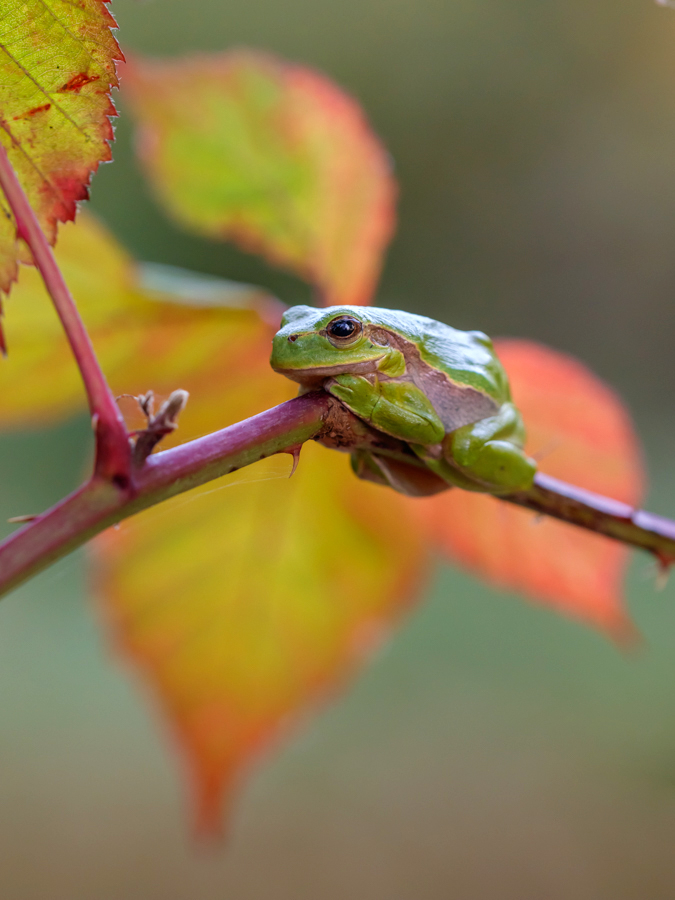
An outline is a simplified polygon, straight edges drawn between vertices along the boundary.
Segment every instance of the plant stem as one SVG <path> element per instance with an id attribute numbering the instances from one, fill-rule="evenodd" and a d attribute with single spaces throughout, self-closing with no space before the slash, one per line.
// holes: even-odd
<path id="1" fill-rule="evenodd" d="M 111 482 L 95 476 L 85 485 L 0 543 L 0 597 L 108 527 L 144 509 L 176 495 L 274 454 L 293 450 L 322 431 L 330 408 L 330 399 L 324 392 L 299 397 L 215 433 L 150 456 L 134 476 L 134 496 L 118 491 Z"/>
<path id="2" fill-rule="evenodd" d="M 106 528 L 148 507 L 271 455 L 284 452 L 295 454 L 302 442 L 316 438 L 344 447 L 378 441 L 378 452 L 383 452 L 381 433 L 369 434 L 363 423 L 327 394 L 320 391 L 301 396 L 222 430 L 150 456 L 134 475 L 135 492 L 133 496 L 121 492 L 110 482 L 96 476 L 87 484 L 12 535 L 0 544 L 0 597 Z M 665 567 L 675 560 L 675 522 L 631 508 L 621 503 L 580 489 L 539 473 L 531 490 L 499 499 L 549 515 L 653 553 Z M 396 450 L 396 442 L 386 440 L 390 455 L 402 457 L 410 464 L 414 458 Z"/>
<path id="3" fill-rule="evenodd" d="M 620 502 L 579 488 L 542 473 L 537 473 L 533 487 L 528 492 L 502 497 L 507 501 L 562 520 L 653 553 L 664 568 L 675 562 L 675 522 L 660 516 L 636 509 Z"/>
<path id="4" fill-rule="evenodd" d="M 99 364 L 89 337 L 70 292 L 59 269 L 52 251 L 10 162 L 4 146 L 0 143 L 0 184 L 15 218 L 18 237 L 24 240 L 28 246 L 65 331 L 83 380 L 88 399 L 96 440 L 95 476 L 113 483 L 124 491 L 131 487 L 131 454 L 125 423 Z"/>

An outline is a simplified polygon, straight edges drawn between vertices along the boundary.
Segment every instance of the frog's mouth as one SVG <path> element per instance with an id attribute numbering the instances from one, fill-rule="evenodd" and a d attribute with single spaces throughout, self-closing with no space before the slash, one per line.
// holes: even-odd
<path id="1" fill-rule="evenodd" d="M 326 379 L 342 374 L 365 375 L 375 373 L 379 362 L 384 358 L 384 354 L 375 358 L 356 363 L 330 366 L 320 366 L 309 368 L 305 367 L 301 369 L 288 366 L 271 366 L 276 372 L 300 384 L 314 388 L 320 388 Z"/>

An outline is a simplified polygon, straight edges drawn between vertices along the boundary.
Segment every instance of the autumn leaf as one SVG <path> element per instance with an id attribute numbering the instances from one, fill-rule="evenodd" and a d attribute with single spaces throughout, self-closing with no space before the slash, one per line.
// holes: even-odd
<path id="1" fill-rule="evenodd" d="M 98 584 L 117 643 L 146 675 L 160 697 L 185 754 L 198 805 L 198 825 L 213 833 L 222 817 L 223 795 L 228 801 L 253 761 L 291 731 L 319 701 L 325 701 L 380 643 L 419 590 L 426 555 L 422 537 L 398 525 L 405 512 L 400 496 L 356 482 L 346 457 L 312 444 L 304 446 L 299 470 L 289 480 L 290 460 L 281 470 L 276 459 L 253 466 L 243 481 L 235 474 L 189 498 L 181 498 L 127 521 L 116 531 L 108 531 L 97 540 Z"/>
<path id="2" fill-rule="evenodd" d="M 171 295 L 156 284 L 151 290 L 140 286 L 138 267 L 101 224 L 89 214 L 81 214 L 77 226 L 65 226 L 55 254 L 95 346 L 96 352 L 116 394 L 144 392 L 151 387 L 168 392 L 184 385 L 186 375 L 195 383 L 195 396 L 182 416 L 180 438 L 197 435 L 208 417 L 208 431 L 229 424 L 210 395 L 196 429 L 190 429 L 191 415 L 196 415 L 201 394 L 199 379 L 208 384 L 213 376 L 242 383 L 246 368 L 239 347 L 246 345 L 246 352 L 252 353 L 255 345 L 246 339 L 254 332 L 258 337 L 257 353 L 265 362 L 269 356 L 270 326 L 262 333 L 256 307 L 267 310 L 273 301 L 261 290 L 239 293 L 239 300 L 250 302 L 252 309 L 218 308 L 218 281 L 210 281 L 211 294 L 201 301 L 192 295 L 193 307 L 185 306 L 191 294 Z M 12 348 L 12 358 L 0 367 L 0 421 L 6 428 L 50 423 L 86 406 L 81 379 L 54 309 L 48 301 L 39 273 L 28 268 L 7 302 L 8 314 L 7 332 Z M 267 399 L 261 390 L 258 411 L 292 395 L 292 388 L 278 379 L 283 389 Z M 247 386 L 241 384 L 242 409 L 249 409 L 259 387 L 254 377 Z M 225 283 L 225 302 L 231 301 L 232 284 Z"/>
<path id="3" fill-rule="evenodd" d="M 88 197 L 87 185 L 100 162 L 111 158 L 110 144 L 113 134 L 110 118 L 116 114 L 110 98 L 111 88 L 117 85 L 115 62 L 123 58 L 111 29 L 117 26 L 107 8 L 107 0 L 5 0 L 0 15 L 0 140 L 40 222 L 51 243 L 56 239 L 57 223 L 74 219 L 77 201 Z M 0 193 L 0 290 L 7 291 L 17 276 L 17 261 L 31 261 L 31 257 L 16 239 L 16 223 Z"/>
<path id="4" fill-rule="evenodd" d="M 364 304 L 370 301 L 381 267 L 381 257 L 393 231 L 396 188 L 388 155 L 370 129 L 358 104 L 322 75 L 310 69 L 255 52 L 241 50 L 208 56 L 198 55 L 168 62 L 135 58 L 124 70 L 123 88 L 138 123 L 138 148 L 149 180 L 172 216 L 187 228 L 212 237 L 229 239 L 295 272 L 317 287 L 322 303 Z"/>
<path id="5" fill-rule="evenodd" d="M 622 583 L 629 552 L 624 545 L 554 519 L 536 517 L 533 513 L 487 496 L 452 490 L 427 501 L 419 508 L 430 538 L 455 561 L 498 586 L 522 592 L 563 613 L 581 618 L 624 641 L 633 630 L 623 608 Z M 635 506 L 644 492 L 640 447 L 627 412 L 618 396 L 577 360 L 538 344 L 521 340 L 501 340 L 494 344 L 510 378 L 514 399 L 521 411 L 528 430 L 527 451 L 540 461 L 541 471 L 583 488 Z"/>
<path id="6" fill-rule="evenodd" d="M 423 535 L 405 528 L 407 499 L 354 479 L 347 457 L 311 444 L 303 448 L 298 472 L 289 481 L 290 462 L 277 457 L 127 521 L 95 541 L 98 592 L 115 642 L 141 671 L 157 694 L 182 747 L 194 787 L 201 827 L 215 830 L 224 796 L 230 796 L 254 758 L 285 735 L 302 716 L 341 687 L 418 594 L 428 558 Z M 181 416 L 179 439 L 184 441 L 251 415 L 293 396 L 296 387 L 270 370 L 268 362 L 274 326 L 254 311 L 181 306 L 155 290 L 151 300 L 136 282 L 136 270 L 128 257 L 88 215 L 74 228 L 66 228 L 56 250 L 115 391 L 136 394 L 151 388 L 165 395 L 178 386 L 190 390 L 190 401 Z M 0 421 L 8 425 L 51 419 L 53 403 L 62 414 L 85 406 L 76 371 L 35 272 L 27 271 L 9 301 L 17 306 L 10 323 L 14 353 L 0 373 Z"/>

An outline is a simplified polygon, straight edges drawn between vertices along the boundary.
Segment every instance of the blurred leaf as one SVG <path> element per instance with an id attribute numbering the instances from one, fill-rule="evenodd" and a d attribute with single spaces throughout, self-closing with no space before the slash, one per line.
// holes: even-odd
<path id="1" fill-rule="evenodd" d="M 135 517 L 97 539 L 100 590 L 119 645 L 144 672 L 158 694 L 182 745 L 196 790 L 199 826 L 208 832 L 217 829 L 225 794 L 228 798 L 253 760 L 282 737 L 321 700 L 326 700 L 362 660 L 377 646 L 415 594 L 426 557 L 422 538 L 399 524 L 405 514 L 402 497 L 356 481 L 346 458 L 309 443 L 303 449 L 299 469 L 289 481 L 290 461 L 281 475 L 276 458 L 252 467 L 244 484 L 228 487 L 237 474 L 216 486 Z M 261 467 L 265 480 L 247 480 Z"/>
<path id="2" fill-rule="evenodd" d="M 142 669 L 157 692 L 183 747 L 197 793 L 199 825 L 208 830 L 216 829 L 224 795 L 230 795 L 244 768 L 294 722 L 337 687 L 387 630 L 412 598 L 427 561 L 424 536 L 406 528 L 406 499 L 355 480 L 346 457 L 310 444 L 303 446 L 298 470 L 289 481 L 290 463 L 274 458 L 135 518 L 97 538 L 98 585 L 118 643 Z M 293 395 L 295 387 L 269 370 L 268 359 L 273 328 L 260 321 L 235 328 L 227 319 L 219 324 L 222 348 L 210 356 L 211 366 L 198 366 L 179 383 L 192 393 L 180 430 L 182 440 L 255 413 Z M 151 384 L 168 390 L 177 383 L 159 367 Z M 180 341 L 189 340 L 182 325 L 176 331 L 174 348 L 180 355 Z M 135 373 L 127 387 L 138 390 Z"/>
<path id="3" fill-rule="evenodd" d="M 89 214 L 81 215 L 77 225 L 64 228 L 55 256 L 71 289 L 114 393 L 142 393 L 153 387 L 159 394 L 194 383 L 194 396 L 181 417 L 181 427 L 173 438 L 182 440 L 227 424 L 210 393 L 204 402 L 209 412 L 199 412 L 202 395 L 201 380 L 207 385 L 221 378 L 241 384 L 246 379 L 241 347 L 267 361 L 274 326 L 263 328 L 256 307 L 267 313 L 274 310 L 274 301 L 262 292 L 241 291 L 240 297 L 250 302 L 251 310 L 217 308 L 217 285 L 210 281 L 213 293 L 204 308 L 185 306 L 185 275 L 178 279 L 173 292 L 167 272 L 162 283 L 146 291 L 141 288 L 137 267 L 109 233 Z M 80 376 L 37 270 L 27 268 L 8 301 L 7 334 L 12 343 L 12 357 L 0 364 L 0 422 L 3 426 L 34 425 L 55 421 L 86 406 Z M 268 406 L 290 396 L 293 389 L 278 378 L 279 387 Z M 252 376 L 241 393 L 248 403 L 259 387 Z M 261 389 L 256 412 L 265 408 L 266 398 Z M 222 296 L 231 298 L 232 283 L 227 282 Z M 247 340 L 254 333 L 258 342 Z"/>
<path id="4" fill-rule="evenodd" d="M 95 545 L 100 566 L 97 582 L 116 639 L 154 687 L 185 752 L 194 782 L 201 826 L 215 829 L 224 793 L 230 792 L 242 770 L 290 724 L 340 685 L 411 600 L 426 565 L 424 536 L 407 527 L 406 499 L 354 479 L 346 457 L 309 444 L 303 448 L 298 472 L 289 481 L 290 461 L 277 457 L 222 480 L 246 483 L 223 492 L 212 485 L 136 517 L 99 537 Z M 84 215 L 76 227 L 65 229 L 56 252 L 115 391 L 137 394 L 151 387 L 161 395 L 181 386 L 192 394 L 173 440 L 185 441 L 256 413 L 293 396 L 296 387 L 270 370 L 268 362 L 274 327 L 254 311 L 180 306 L 175 301 L 189 286 L 183 273 L 173 285 L 166 270 L 160 286 L 174 289 L 170 303 L 146 298 L 135 285 L 135 267 L 100 225 Z M 0 420 L 5 424 L 39 422 L 85 405 L 79 378 L 36 272 L 28 270 L 9 301 L 17 306 L 9 321 L 14 354 L 0 369 Z M 267 310 L 270 298 L 254 297 Z"/>
<path id="5" fill-rule="evenodd" d="M 370 301 L 380 271 L 382 255 L 393 231 L 396 188 L 387 154 L 371 131 L 358 104 L 325 77 L 309 69 L 254 52 L 238 51 L 209 56 L 201 55 L 173 61 L 133 60 L 124 71 L 124 87 L 139 125 L 139 153 L 159 197 L 179 223 L 204 235 L 233 240 L 248 251 L 260 253 L 297 273 L 316 286 L 324 304 L 362 304 Z"/>
<path id="6" fill-rule="evenodd" d="M 550 518 L 538 518 L 532 513 L 484 495 L 453 490 L 423 502 L 423 516 L 436 543 L 455 560 L 499 586 L 523 592 L 564 613 L 586 620 L 622 640 L 632 631 L 623 607 L 622 582 L 629 550 L 621 544 Z M 509 376 L 515 401 L 521 410 L 528 430 L 527 451 L 539 460 L 541 471 L 576 485 L 633 505 L 639 502 L 644 488 L 640 448 L 628 415 L 619 397 L 575 359 L 529 341 L 503 340 L 495 344 Z"/>
<path id="7" fill-rule="evenodd" d="M 111 88 L 117 85 L 115 62 L 124 58 L 110 29 L 117 26 L 107 9 L 107 0 L 49 0 L 5 0 L 0 17 L 0 140 L 7 150 L 12 164 L 51 243 L 55 242 L 57 223 L 75 218 L 77 201 L 88 197 L 87 184 L 101 161 L 111 159 L 109 142 L 114 138 L 110 118 L 116 114 L 110 98 Z M 15 223 L 0 192 L 0 290 L 8 291 L 17 274 L 17 260 L 31 261 L 30 255 L 17 242 Z"/>

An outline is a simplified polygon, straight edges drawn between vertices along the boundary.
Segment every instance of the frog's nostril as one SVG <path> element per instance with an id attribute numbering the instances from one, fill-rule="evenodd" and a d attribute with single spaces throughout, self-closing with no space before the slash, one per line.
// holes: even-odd
<path id="1" fill-rule="evenodd" d="M 298 334 L 292 334 L 288 337 L 288 341 L 290 342 L 294 342 L 297 340 L 298 336 Z"/>

